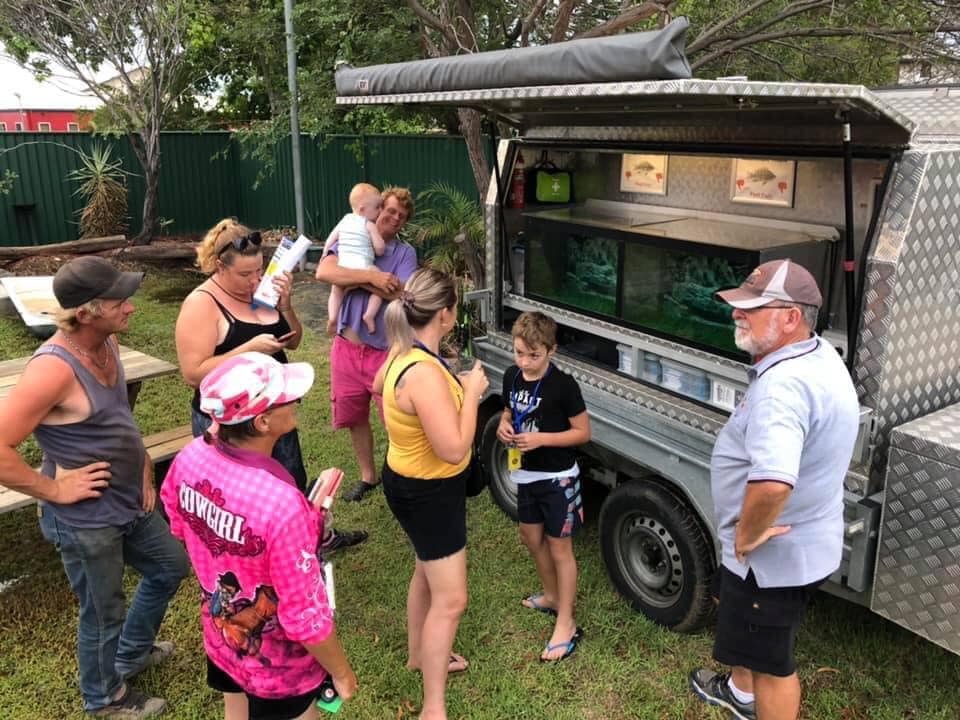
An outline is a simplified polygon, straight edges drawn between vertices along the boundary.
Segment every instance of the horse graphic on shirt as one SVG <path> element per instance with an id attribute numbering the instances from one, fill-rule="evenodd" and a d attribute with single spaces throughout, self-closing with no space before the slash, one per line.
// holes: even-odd
<path id="1" fill-rule="evenodd" d="M 267 667 L 271 660 L 260 655 L 263 633 L 268 632 L 277 626 L 277 595 L 272 587 L 263 585 L 257 587 L 252 600 L 237 597 L 241 589 L 235 575 L 230 571 L 219 576 L 217 588 L 213 593 L 204 593 L 213 624 L 219 630 L 226 645 L 237 653 L 239 657 L 252 657 Z"/>

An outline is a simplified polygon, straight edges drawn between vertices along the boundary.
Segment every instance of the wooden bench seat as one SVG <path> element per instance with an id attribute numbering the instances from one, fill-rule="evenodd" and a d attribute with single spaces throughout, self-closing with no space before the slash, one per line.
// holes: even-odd
<path id="1" fill-rule="evenodd" d="M 193 440 L 191 426 L 187 424 L 173 429 L 153 434 L 144 438 L 144 443 L 148 453 L 155 464 L 171 459 L 175 456 L 177 452 Z"/>
<path id="2" fill-rule="evenodd" d="M 173 429 L 157 433 L 144 437 L 144 444 L 154 464 L 172 459 L 176 453 L 192 440 L 191 425 L 185 425 Z M 35 498 L 4 487 L 0 486 L 0 514 L 25 507 L 36 502 Z"/>

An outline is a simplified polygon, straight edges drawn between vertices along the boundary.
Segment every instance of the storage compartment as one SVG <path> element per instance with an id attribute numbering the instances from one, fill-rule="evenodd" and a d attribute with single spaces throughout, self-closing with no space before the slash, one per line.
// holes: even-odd
<path id="1" fill-rule="evenodd" d="M 641 352 L 638 348 L 617 344 L 618 358 L 618 371 L 636 377 L 640 377 L 643 371 L 643 356 L 646 354 Z"/>
<path id="2" fill-rule="evenodd" d="M 894 428 L 891 432 L 875 576 L 871 606 L 874 611 L 955 653 L 960 653 L 960 606 L 957 602 L 958 559 L 956 530 L 960 522 L 960 405 L 953 405 Z"/>
<path id="3" fill-rule="evenodd" d="M 715 291 L 739 285 L 755 267 L 769 260 L 788 257 L 812 271 L 826 297 L 829 293 L 829 237 L 836 237 L 836 229 L 708 213 L 592 200 L 580 206 L 524 213 L 522 237 L 525 241 L 523 296 L 600 318 L 676 342 L 745 362 L 749 358 L 735 347 L 731 308 L 714 298 Z M 696 379 L 696 397 L 710 398 L 709 379 Z M 680 383 L 681 379 L 671 374 L 669 382 Z"/>
<path id="4" fill-rule="evenodd" d="M 661 371 L 661 385 L 665 388 L 691 398 L 705 402 L 710 401 L 710 381 L 707 373 L 698 369 L 663 357 L 660 361 Z"/>
<path id="5" fill-rule="evenodd" d="M 648 382 L 656 384 L 660 384 L 662 377 L 662 367 L 660 358 L 656 354 L 648 352 L 643 352 L 643 362 L 642 379 Z"/>

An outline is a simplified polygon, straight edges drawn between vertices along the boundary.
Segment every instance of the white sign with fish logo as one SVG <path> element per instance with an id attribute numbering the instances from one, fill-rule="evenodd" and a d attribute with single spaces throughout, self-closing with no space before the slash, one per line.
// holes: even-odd
<path id="1" fill-rule="evenodd" d="M 732 164 L 731 187 L 731 198 L 732 202 L 762 204 L 793 208 L 796 176 L 796 162 L 791 160 L 753 159 L 734 159 Z"/>
<path id="2" fill-rule="evenodd" d="M 622 159 L 620 182 L 620 192 L 630 192 L 663 195 L 667 195 L 667 177 L 668 155 L 632 154 L 623 154 Z"/>

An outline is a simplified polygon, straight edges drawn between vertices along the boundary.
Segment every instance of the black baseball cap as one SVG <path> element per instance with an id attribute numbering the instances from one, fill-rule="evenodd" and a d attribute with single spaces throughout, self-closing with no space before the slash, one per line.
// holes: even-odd
<path id="1" fill-rule="evenodd" d="M 125 299 L 131 297 L 139 287 L 144 277 L 144 272 L 123 272 L 118 270 L 106 259 L 96 256 L 83 256 L 67 262 L 57 272 L 53 280 L 53 292 L 60 306 L 65 309 L 75 308 L 97 298 L 112 299 Z"/>

